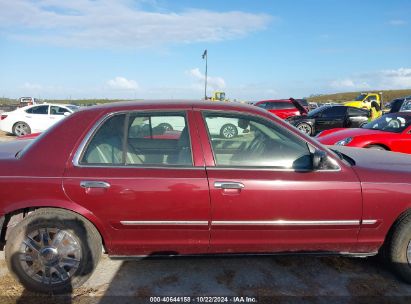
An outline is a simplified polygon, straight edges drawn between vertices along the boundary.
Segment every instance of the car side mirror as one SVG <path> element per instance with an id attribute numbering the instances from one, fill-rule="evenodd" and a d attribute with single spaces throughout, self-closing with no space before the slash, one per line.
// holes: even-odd
<path id="1" fill-rule="evenodd" d="M 72 113 L 68 112 L 64 112 L 63 114 L 64 116 L 68 116 Z"/>

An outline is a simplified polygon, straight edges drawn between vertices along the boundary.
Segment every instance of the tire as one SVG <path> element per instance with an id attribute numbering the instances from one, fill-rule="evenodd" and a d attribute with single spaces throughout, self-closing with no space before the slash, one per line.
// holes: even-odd
<path id="1" fill-rule="evenodd" d="M 411 216 L 409 215 L 398 222 L 394 228 L 393 231 L 386 248 L 388 261 L 391 265 L 393 269 L 402 279 L 408 283 L 411 283 Z"/>
<path id="2" fill-rule="evenodd" d="M 25 288 L 34 292 L 58 294 L 71 291 L 75 288 L 80 286 L 89 278 L 99 262 L 102 250 L 102 241 L 99 233 L 93 225 L 81 216 L 73 212 L 55 208 L 43 208 L 32 212 L 20 222 L 11 230 L 6 244 L 5 253 L 6 262 L 10 271 Z"/>
<path id="3" fill-rule="evenodd" d="M 238 136 L 238 131 L 236 126 L 232 124 L 228 123 L 230 124 L 224 124 L 220 130 L 220 135 L 222 138 L 229 139 L 233 138 L 237 136 Z"/>
<path id="4" fill-rule="evenodd" d="M 27 123 L 23 122 L 18 122 L 13 125 L 12 132 L 13 134 L 19 137 L 22 136 L 26 135 L 31 134 L 31 129 Z"/>
<path id="5" fill-rule="evenodd" d="M 307 123 L 306 123 L 302 122 L 304 123 L 300 123 L 296 125 L 296 128 L 303 133 L 310 136 L 312 135 L 312 131 L 313 131 L 311 126 Z"/>
<path id="6" fill-rule="evenodd" d="M 370 145 L 366 147 L 365 148 L 377 150 L 387 151 L 387 149 L 382 146 L 378 145 Z"/>
<path id="7" fill-rule="evenodd" d="M 173 129 L 173 127 L 168 123 L 161 123 L 157 126 L 160 128 L 164 130 L 165 131 L 172 131 Z"/>

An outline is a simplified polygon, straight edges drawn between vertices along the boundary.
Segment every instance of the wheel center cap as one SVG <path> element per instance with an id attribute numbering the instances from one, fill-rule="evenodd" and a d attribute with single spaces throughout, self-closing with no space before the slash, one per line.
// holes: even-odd
<path id="1" fill-rule="evenodd" d="M 46 247 L 40 250 L 40 254 L 42 258 L 45 262 L 50 262 L 54 260 L 58 255 L 57 249 L 55 248 L 50 247 Z"/>

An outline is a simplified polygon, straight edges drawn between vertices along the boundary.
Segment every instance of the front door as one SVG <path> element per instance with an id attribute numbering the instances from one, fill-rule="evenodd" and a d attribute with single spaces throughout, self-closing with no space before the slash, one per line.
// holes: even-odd
<path id="1" fill-rule="evenodd" d="M 346 119 L 347 107 L 343 106 L 332 106 L 323 110 L 320 115 L 316 120 L 315 124 L 315 128 L 317 133 L 322 131 L 331 129 L 336 128 L 343 128 Z"/>
<path id="2" fill-rule="evenodd" d="M 188 111 L 175 112 L 139 112 L 113 115 L 105 120 L 87 143 L 81 153 L 76 154 L 72 164 L 66 171 L 64 179 L 64 187 L 71 200 L 94 212 L 97 217 L 104 220 L 104 224 L 108 229 L 110 243 L 106 245 L 111 255 L 145 255 L 207 252 L 209 243 L 209 216 L 210 208 L 208 184 L 197 136 L 190 136 L 197 133 L 193 125 L 188 123 L 191 119 Z"/>
<path id="3" fill-rule="evenodd" d="M 347 251 L 355 245 L 360 224 L 362 205 L 360 184 L 356 176 L 349 166 L 340 166 L 334 161 L 329 162 L 327 169 L 313 171 L 310 151 L 305 141 L 290 132 L 267 120 L 240 114 L 206 112 L 197 117 L 199 125 L 205 122 L 206 127 L 200 130 L 203 137 L 203 143 L 209 147 L 210 151 L 205 150 L 205 155 L 212 155 L 212 162 L 207 162 L 207 173 L 209 181 L 211 198 L 211 234 L 210 247 L 212 252 L 265 252 L 288 251 Z M 219 120 L 223 121 L 237 119 L 238 128 L 248 128 L 250 132 L 242 133 L 231 139 L 224 139 L 207 132 L 207 125 L 212 121 Z"/>

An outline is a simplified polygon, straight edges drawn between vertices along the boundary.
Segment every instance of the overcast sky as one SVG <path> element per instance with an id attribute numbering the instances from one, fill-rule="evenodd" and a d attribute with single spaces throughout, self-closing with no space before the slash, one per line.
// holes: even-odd
<path id="1" fill-rule="evenodd" d="M 230 98 L 245 100 L 298 97 L 321 93 L 362 90 L 411 88 L 411 0 L 372 1 L 368 0 L 313 0 L 309 1 L 237 0 L 178 1 L 164 0 L 0 0 L 0 96 L 15 98 L 22 96 L 45 98 L 203 98 L 204 68 L 203 51 L 208 48 L 209 72 L 209 96 L 213 90 L 224 90 Z"/>

